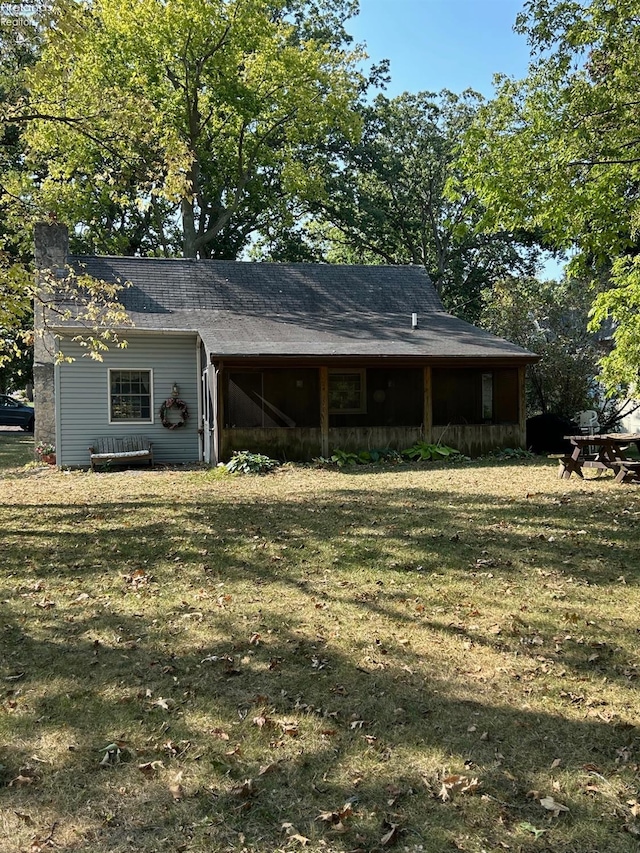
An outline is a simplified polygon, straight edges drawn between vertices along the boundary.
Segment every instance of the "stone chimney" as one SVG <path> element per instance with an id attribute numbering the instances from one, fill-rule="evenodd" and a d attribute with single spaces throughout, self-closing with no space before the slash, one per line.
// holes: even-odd
<path id="1" fill-rule="evenodd" d="M 44 442 L 57 445 L 55 413 L 55 388 L 54 369 L 57 346 L 54 334 L 45 327 L 43 305 L 36 303 L 34 310 L 35 335 L 34 344 L 34 373 L 35 443 Z M 34 228 L 35 246 L 35 259 L 37 282 L 40 286 L 43 279 L 43 272 L 50 271 L 54 276 L 59 269 L 62 275 L 67 262 L 68 246 L 68 230 L 65 225 L 58 223 L 37 223 Z"/>
<path id="2" fill-rule="evenodd" d="M 68 231 L 67 226 L 59 223 L 37 223 L 34 228 L 35 248 L 35 262 L 37 270 L 50 270 L 63 269 L 67 261 L 68 247 Z"/>

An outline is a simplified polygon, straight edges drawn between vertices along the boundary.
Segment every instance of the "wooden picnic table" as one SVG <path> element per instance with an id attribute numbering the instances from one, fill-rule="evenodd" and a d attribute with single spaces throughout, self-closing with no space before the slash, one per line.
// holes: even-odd
<path id="1" fill-rule="evenodd" d="M 621 482 L 632 479 L 640 479 L 640 463 L 629 461 L 625 453 L 630 443 L 640 442 L 640 433 L 613 433 L 609 434 L 573 435 L 564 437 L 572 444 L 572 450 L 570 454 L 561 458 L 559 474 L 561 478 L 569 479 L 574 472 L 583 479 L 583 468 L 589 468 L 595 469 L 601 472 L 610 469 L 616 473 L 616 481 Z"/>

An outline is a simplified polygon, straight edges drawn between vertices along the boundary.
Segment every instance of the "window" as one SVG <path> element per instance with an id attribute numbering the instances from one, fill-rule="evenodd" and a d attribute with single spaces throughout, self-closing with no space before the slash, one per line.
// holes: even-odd
<path id="1" fill-rule="evenodd" d="M 130 422 L 153 423 L 152 370 L 109 370 L 109 414 L 111 423 Z"/>
<path id="2" fill-rule="evenodd" d="M 348 371 L 336 370 L 329 370 L 329 387 L 328 391 L 329 401 L 329 412 L 334 414 L 359 413 L 366 413 L 366 392 L 365 369 Z"/>

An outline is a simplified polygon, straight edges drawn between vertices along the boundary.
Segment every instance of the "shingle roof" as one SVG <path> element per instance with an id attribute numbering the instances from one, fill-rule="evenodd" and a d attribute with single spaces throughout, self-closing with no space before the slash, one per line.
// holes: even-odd
<path id="1" fill-rule="evenodd" d="M 212 356 L 341 356 L 513 358 L 528 362 L 534 355 L 446 313 L 426 272 L 418 266 L 364 266 L 258 263 L 182 259 L 76 256 L 69 261 L 73 268 L 104 280 L 131 284 L 118 295 L 138 330 L 190 330 L 198 332 Z M 411 313 L 418 313 L 418 329 L 411 330 Z"/>

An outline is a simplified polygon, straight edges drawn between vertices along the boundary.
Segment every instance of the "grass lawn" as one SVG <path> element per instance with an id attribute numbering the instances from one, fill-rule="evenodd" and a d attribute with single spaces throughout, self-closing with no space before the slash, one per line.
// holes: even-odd
<path id="1" fill-rule="evenodd" d="M 0 472 L 4 469 L 14 466 L 23 466 L 34 460 L 34 438 L 33 433 L 27 433 L 22 431 L 18 431 L 0 428 Z"/>
<path id="2" fill-rule="evenodd" d="M 288 467 L 265 477 L 219 477 L 208 471 L 65 473 L 43 467 L 5 468 L 0 477 L 2 544 L 0 758 L 0 850 L 123 853 L 323 851 L 531 851 L 619 853 L 638 850 L 640 830 L 640 697 L 639 488 L 614 484 L 612 478 L 560 481 L 554 464 L 546 461 L 419 466 L 337 472 Z"/>

